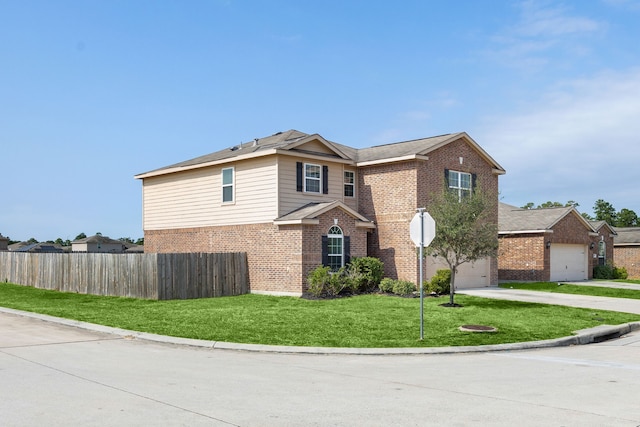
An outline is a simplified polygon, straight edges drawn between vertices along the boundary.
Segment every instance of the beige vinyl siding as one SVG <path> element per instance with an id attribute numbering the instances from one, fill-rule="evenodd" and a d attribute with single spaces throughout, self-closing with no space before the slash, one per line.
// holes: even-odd
<path id="1" fill-rule="evenodd" d="M 278 160 L 279 180 L 279 203 L 278 216 L 282 216 L 291 212 L 309 203 L 316 202 L 324 202 L 336 200 L 344 201 L 343 184 L 343 175 L 344 165 L 340 163 L 336 163 L 329 161 L 324 161 L 313 159 L 298 158 L 290 156 L 279 156 Z M 308 193 L 296 191 L 296 162 L 324 165 L 328 166 L 329 172 L 329 194 Z"/>
<path id="2" fill-rule="evenodd" d="M 317 153 L 321 153 L 326 154 L 335 155 L 335 153 L 325 145 L 319 141 L 315 140 L 306 143 L 301 145 L 295 148 L 295 150 L 302 150 Z"/>
<path id="3" fill-rule="evenodd" d="M 243 224 L 269 222 L 277 217 L 277 173 L 275 155 L 237 162 L 144 179 L 143 186 L 143 229 L 148 230 Z M 222 204 L 221 169 L 234 166 L 234 204 Z"/>

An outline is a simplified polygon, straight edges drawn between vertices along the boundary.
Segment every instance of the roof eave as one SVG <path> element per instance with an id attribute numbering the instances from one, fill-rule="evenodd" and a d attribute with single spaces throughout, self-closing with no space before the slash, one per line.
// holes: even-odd
<path id="1" fill-rule="evenodd" d="M 202 168 L 249 159 L 271 155 L 276 154 L 278 150 L 274 149 L 267 149 L 269 150 L 255 152 L 243 155 L 196 164 L 187 166 L 175 167 L 170 167 L 156 170 L 140 174 L 134 176 L 135 179 L 143 179 L 152 177 L 165 175 Z"/>
<path id="2" fill-rule="evenodd" d="M 532 229 L 530 230 L 517 230 L 499 231 L 498 234 L 501 235 L 528 234 L 552 234 L 554 230 L 546 229 Z"/>
<path id="3" fill-rule="evenodd" d="M 417 154 L 411 154 L 409 155 L 375 160 L 362 162 L 359 162 L 356 164 L 358 167 L 375 165 L 389 163 L 406 161 L 415 160 L 428 160 L 429 158 L 428 156 Z"/>

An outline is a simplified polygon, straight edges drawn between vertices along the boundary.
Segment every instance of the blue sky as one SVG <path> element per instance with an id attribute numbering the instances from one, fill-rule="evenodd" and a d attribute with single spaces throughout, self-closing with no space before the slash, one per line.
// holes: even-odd
<path id="1" fill-rule="evenodd" d="M 500 180 L 501 201 L 512 204 L 577 201 L 581 212 L 590 213 L 597 198 L 640 213 L 640 0 L 520 1 L 322 1 L 163 1 L 101 0 L 63 1 L 0 0 L 0 160 L 3 170 L 0 233 L 15 240 L 73 239 L 77 234 L 101 232 L 113 238 L 142 236 L 141 184 L 133 175 L 292 128 L 359 148 L 465 130 L 508 171 Z"/>

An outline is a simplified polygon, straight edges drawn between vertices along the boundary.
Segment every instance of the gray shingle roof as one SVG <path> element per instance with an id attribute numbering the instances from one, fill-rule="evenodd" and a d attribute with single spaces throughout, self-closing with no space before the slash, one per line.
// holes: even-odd
<path id="1" fill-rule="evenodd" d="M 614 236 L 614 245 L 640 245 L 640 227 L 624 227 L 626 228 L 618 227 L 613 227 L 614 231 L 618 234 Z"/>
<path id="2" fill-rule="evenodd" d="M 479 152 L 497 169 L 504 171 L 504 169 L 463 132 L 388 144 L 359 149 L 354 148 L 327 140 L 316 134 L 307 134 L 293 129 L 285 132 L 279 132 L 273 135 L 253 141 L 245 143 L 212 153 L 150 171 L 139 175 L 153 174 L 167 170 L 194 167 L 201 164 L 229 160 L 247 154 L 256 154 L 274 149 L 287 149 L 296 150 L 297 143 L 305 139 L 318 138 L 335 151 L 335 157 L 346 158 L 358 163 L 399 158 L 414 155 L 425 155 L 429 152 L 459 138 L 464 137 L 468 138 Z"/>
<path id="3" fill-rule="evenodd" d="M 579 216 L 573 207 L 565 207 L 538 209 L 524 209 L 503 203 L 499 203 L 499 233 L 508 233 L 530 231 L 528 232 L 551 230 L 555 224 L 567 215 L 574 211 Z M 585 220 L 585 227 L 590 227 L 588 223 Z"/>
<path id="4" fill-rule="evenodd" d="M 72 242 L 77 244 L 88 243 L 113 244 L 123 244 L 123 242 L 119 240 L 112 239 L 106 236 L 98 235 L 95 235 L 76 240 Z"/>

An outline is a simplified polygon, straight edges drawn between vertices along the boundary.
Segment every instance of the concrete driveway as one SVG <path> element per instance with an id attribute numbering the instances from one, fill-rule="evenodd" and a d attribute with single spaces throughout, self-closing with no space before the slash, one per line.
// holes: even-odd
<path id="1" fill-rule="evenodd" d="M 377 356 L 357 355 L 310 355 L 267 353 L 209 349 L 153 342 L 84 330 L 12 314 L 0 313 L 0 424 L 4 426 L 315 426 L 468 426 L 640 426 L 640 331 L 599 344 L 518 351 L 475 353 Z"/>

